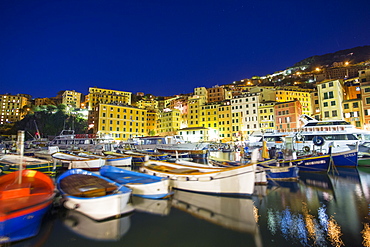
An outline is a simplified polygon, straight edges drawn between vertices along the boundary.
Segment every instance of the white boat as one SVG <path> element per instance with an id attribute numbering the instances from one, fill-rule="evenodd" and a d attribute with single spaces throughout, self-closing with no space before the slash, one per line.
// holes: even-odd
<path id="1" fill-rule="evenodd" d="M 113 144 L 115 144 L 115 140 L 111 137 L 107 136 L 108 137 L 101 138 L 95 134 L 75 134 L 73 130 L 62 130 L 60 134 L 53 139 L 49 144 L 51 146 L 58 146 L 62 150 L 81 150 L 90 151 L 94 152 L 111 151 L 113 147 Z"/>
<path id="2" fill-rule="evenodd" d="M 157 136 L 139 137 L 134 139 L 137 145 L 136 144 L 136 149 L 141 150 L 153 150 L 157 149 L 170 150 L 181 150 L 185 151 L 190 150 L 199 150 L 208 149 L 209 143 L 198 143 L 186 142 L 181 135 L 174 135 L 172 136 Z"/>
<path id="3" fill-rule="evenodd" d="M 99 155 L 86 152 L 80 152 L 79 151 L 78 156 L 90 158 L 94 159 L 95 158 L 99 159 L 103 159 L 106 161 L 105 164 L 106 165 L 123 168 L 129 170 L 131 170 L 132 162 L 132 156 L 127 155 L 123 154 L 113 155 L 109 154 L 103 155 Z"/>
<path id="4" fill-rule="evenodd" d="M 262 140 L 267 141 L 268 148 L 275 147 L 278 149 L 284 148 L 284 143 L 286 138 L 289 137 L 294 139 L 294 146 L 296 150 L 304 150 L 308 152 L 315 149 L 319 149 L 325 152 L 329 150 L 329 145 L 333 145 L 333 151 L 335 152 L 348 150 L 354 148 L 356 143 L 366 142 L 370 140 L 370 131 L 358 129 L 349 123 L 343 120 L 333 120 L 319 121 L 305 115 L 303 115 L 300 120 L 304 122 L 304 127 L 298 129 L 276 130 L 264 133 L 259 142 L 250 142 L 248 147 L 253 147 L 257 146 L 262 147 Z"/>
<path id="5" fill-rule="evenodd" d="M 121 217 L 103 221 L 96 221 L 77 211 L 73 210 L 68 210 L 65 217 L 63 217 L 63 222 L 66 227 L 78 235 L 91 240 L 96 241 L 118 241 L 127 233 L 130 228 L 131 224 L 130 217 L 130 213 L 135 210 L 129 202 L 126 207 L 124 211 L 124 215 Z"/>
<path id="6" fill-rule="evenodd" d="M 141 172 L 156 176 L 170 178 L 170 187 L 180 190 L 190 191 L 208 194 L 215 194 L 231 196 L 238 196 L 251 195 L 254 189 L 256 164 L 252 163 L 237 167 L 225 168 L 220 168 L 199 166 L 197 167 L 161 161 L 151 160 L 144 162 L 140 169 Z"/>
<path id="7" fill-rule="evenodd" d="M 131 195 L 131 191 L 129 188 L 120 185 L 109 179 L 88 171 L 80 169 L 70 169 L 57 178 L 57 187 L 65 201 L 63 204 L 67 209 L 72 209 L 86 215 L 95 220 L 105 220 L 114 217 L 120 216 L 126 212 L 126 207 Z"/>
<path id="8" fill-rule="evenodd" d="M 63 168 L 64 167 L 70 169 L 78 168 L 90 171 L 98 171 L 106 162 L 106 160 L 101 158 L 92 158 L 86 157 L 70 154 L 59 152 L 57 152 L 52 154 L 52 158 L 54 159 L 54 162 L 58 164 L 61 163 Z"/>

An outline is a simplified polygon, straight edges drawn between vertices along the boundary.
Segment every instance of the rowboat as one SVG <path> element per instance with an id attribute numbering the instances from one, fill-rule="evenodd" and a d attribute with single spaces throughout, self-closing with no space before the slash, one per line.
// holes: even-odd
<path id="1" fill-rule="evenodd" d="M 90 158 L 94 159 L 95 158 L 100 159 L 104 159 L 105 161 L 105 165 L 108 165 L 128 169 L 126 168 L 131 169 L 132 156 L 122 154 L 118 155 L 113 155 L 109 154 L 105 155 L 99 155 L 86 152 L 81 152 L 77 154 L 79 155 L 78 156 Z"/>
<path id="2" fill-rule="evenodd" d="M 19 164 L 21 164 L 22 162 L 23 167 L 22 168 L 39 171 L 44 173 L 50 176 L 55 176 L 58 166 L 53 164 L 53 162 L 49 160 L 40 159 L 26 156 L 22 156 L 18 154 L 7 154 L 0 157 L 0 175 L 3 174 L 9 174 L 15 171 L 19 171 Z"/>
<path id="3" fill-rule="evenodd" d="M 55 187 L 51 178 L 43 173 L 38 171 L 25 169 L 7 174 L 0 177 L 0 244 L 17 241 L 32 237 L 38 234 L 43 217 L 47 213 L 51 206 L 55 195 Z"/>
<path id="4" fill-rule="evenodd" d="M 96 221 L 92 219 L 81 213 L 74 210 L 68 210 L 65 217 L 63 219 L 63 224 L 69 229 L 78 235 L 90 240 L 97 241 L 119 241 L 129 230 L 131 225 L 130 214 L 135 210 L 130 202 L 126 206 L 121 217 L 102 221 Z"/>
<path id="5" fill-rule="evenodd" d="M 64 201 L 63 205 L 68 209 L 73 209 L 86 215 L 95 220 L 103 220 L 118 216 L 125 212 L 125 208 L 131 195 L 131 190 L 125 187 L 120 185 L 109 179 L 94 173 L 80 169 L 70 169 L 61 175 L 57 180 L 57 187 L 62 196 Z"/>
<path id="6" fill-rule="evenodd" d="M 106 160 L 105 159 L 97 158 L 93 158 L 85 157 L 61 152 L 57 152 L 53 154 L 52 153 L 52 157 L 56 163 L 61 164 L 62 164 L 63 167 L 67 167 L 69 169 L 82 169 L 90 171 L 97 171 L 99 170 L 101 166 L 105 165 Z"/>
<path id="7" fill-rule="evenodd" d="M 160 177 L 165 177 L 170 179 L 170 186 L 178 190 L 190 191 L 207 194 L 216 194 L 228 196 L 240 196 L 251 195 L 254 189 L 256 165 L 252 163 L 237 167 L 223 168 L 198 166 L 198 167 L 185 165 L 161 161 L 151 160 L 147 160 L 140 168 L 141 172 Z"/>
<path id="8" fill-rule="evenodd" d="M 100 170 L 100 174 L 114 181 L 131 189 L 133 195 L 146 198 L 157 199 L 166 198 L 172 194 L 169 187 L 169 181 L 167 178 L 163 178 L 133 171 L 130 171 L 111 166 L 105 165 Z"/>

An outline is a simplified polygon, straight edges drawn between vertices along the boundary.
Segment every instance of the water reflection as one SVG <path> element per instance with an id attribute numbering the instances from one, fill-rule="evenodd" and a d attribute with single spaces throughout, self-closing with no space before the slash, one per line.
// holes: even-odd
<path id="1" fill-rule="evenodd" d="M 259 209 L 261 214 L 266 216 L 266 226 L 274 242 L 278 242 L 282 244 L 287 241 L 305 246 L 363 246 L 369 246 L 369 225 L 368 220 L 369 200 L 367 200 L 369 183 L 361 183 L 360 174 L 357 169 L 347 168 L 349 169 L 342 168 L 328 174 L 306 173 L 300 173 L 300 181 L 296 184 L 299 190 L 295 190 L 284 186 L 278 186 L 268 189 L 265 197 L 259 196 L 256 205 Z M 369 173 L 361 175 L 366 179 L 369 180 Z"/>
<path id="2" fill-rule="evenodd" d="M 170 213 L 171 205 L 171 200 L 168 199 L 162 200 L 149 199 L 135 196 L 134 197 L 133 195 L 131 200 L 136 212 L 142 212 L 159 215 L 164 216 L 169 214 Z"/>
<path id="3" fill-rule="evenodd" d="M 130 228 L 130 214 L 126 214 L 121 217 L 102 221 L 96 221 L 74 210 L 67 210 L 65 215 L 62 220 L 65 226 L 70 230 L 76 234 L 88 239 L 98 241 L 118 241 L 127 233 Z M 126 206 L 127 212 L 131 213 L 134 209 L 132 205 L 129 204 Z"/>
<path id="4" fill-rule="evenodd" d="M 257 223 L 259 215 L 258 214 L 258 209 L 255 207 L 252 199 L 244 198 L 221 197 L 219 196 L 201 194 L 176 190 L 173 196 L 172 202 L 172 206 L 187 212 L 194 216 L 229 229 L 250 234 L 254 236 L 255 244 L 257 246 L 262 246 L 262 242 L 260 235 L 259 227 Z"/>

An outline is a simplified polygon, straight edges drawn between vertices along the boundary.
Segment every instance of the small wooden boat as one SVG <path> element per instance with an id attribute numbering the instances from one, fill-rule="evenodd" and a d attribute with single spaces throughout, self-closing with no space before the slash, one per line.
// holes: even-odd
<path id="1" fill-rule="evenodd" d="M 23 163 L 22 164 L 22 168 L 30 170 L 34 170 L 42 172 L 50 176 L 55 176 L 57 169 L 61 167 L 56 165 L 51 161 L 49 160 L 40 159 L 27 156 L 22 156 L 18 154 L 7 154 L 0 157 L 0 175 L 3 174 L 8 174 L 19 170 L 19 164 Z"/>
<path id="2" fill-rule="evenodd" d="M 113 155 L 109 154 L 103 155 L 99 155 L 86 152 L 81 152 L 77 154 L 80 156 L 94 159 L 95 158 L 102 159 L 106 160 L 105 165 L 107 165 L 124 168 L 126 169 L 127 168 L 131 169 L 132 158 L 131 156 L 122 154 L 118 155 Z"/>
<path id="3" fill-rule="evenodd" d="M 0 244 L 5 243 L 22 240 L 37 235 L 40 228 L 43 217 L 47 213 L 51 206 L 55 195 L 55 187 L 51 178 L 43 173 L 35 170 L 26 170 L 16 171 L 0 177 Z"/>
<path id="4" fill-rule="evenodd" d="M 62 164 L 63 167 L 67 167 L 69 169 L 76 169 L 78 168 L 90 171 L 97 171 L 99 170 L 101 166 L 105 165 L 106 161 L 105 159 L 99 158 L 95 158 L 85 157 L 61 152 L 57 152 L 53 154 L 52 153 L 52 157 L 56 163 L 61 164 Z"/>
<path id="5" fill-rule="evenodd" d="M 170 179 L 170 186 L 179 190 L 190 191 L 208 194 L 216 194 L 228 196 L 241 196 L 250 195 L 253 193 L 255 181 L 255 175 L 256 165 L 252 163 L 237 167 L 224 168 L 206 167 L 202 166 L 196 167 L 161 161 L 149 160 L 144 163 L 140 170 L 142 172 L 160 177 L 165 177 Z"/>
<path id="6" fill-rule="evenodd" d="M 57 180 L 57 186 L 65 202 L 62 204 L 68 209 L 73 209 L 82 213 L 96 220 L 104 220 L 113 217 L 119 216 L 123 213 L 131 194 L 131 190 L 125 187 L 120 185 L 109 179 L 94 173 L 80 169 L 70 169 L 61 175 Z"/>
<path id="7" fill-rule="evenodd" d="M 153 152 L 143 151 L 131 150 L 130 150 L 122 152 L 126 155 L 132 156 L 132 159 L 133 163 L 140 163 L 140 164 L 145 161 L 146 157 L 149 157 L 149 159 L 156 160 L 166 161 L 168 159 L 168 155 L 163 153 Z"/>
<path id="8" fill-rule="evenodd" d="M 126 170 L 111 166 L 103 166 L 100 170 L 101 175 L 129 188 L 132 189 L 132 194 L 136 196 L 153 199 L 159 199 L 168 197 L 172 194 L 169 187 L 169 180 L 166 178 L 162 178 L 142 173 L 131 171 Z"/>

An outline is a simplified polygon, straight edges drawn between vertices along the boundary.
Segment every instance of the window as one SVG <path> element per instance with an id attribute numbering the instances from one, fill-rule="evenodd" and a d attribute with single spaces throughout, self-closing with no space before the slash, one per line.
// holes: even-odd
<path id="1" fill-rule="evenodd" d="M 325 117 L 329 117 L 329 112 L 327 111 L 325 111 L 324 114 Z"/>
<path id="2" fill-rule="evenodd" d="M 335 101 L 331 101 L 331 106 L 335 106 L 336 104 L 336 102 Z"/>
<path id="3" fill-rule="evenodd" d="M 370 98 L 366 98 L 366 104 L 370 104 Z"/>
<path id="4" fill-rule="evenodd" d="M 349 105 L 348 104 L 344 104 L 344 109 L 349 109 Z"/>
<path id="5" fill-rule="evenodd" d="M 333 91 L 329 92 L 329 98 L 334 98 L 333 92 L 331 92 Z"/>
<path id="6" fill-rule="evenodd" d="M 322 89 L 326 88 L 326 84 L 322 84 Z"/>
<path id="7" fill-rule="evenodd" d="M 353 108 L 358 108 L 358 102 L 354 102 L 353 104 Z"/>
<path id="8" fill-rule="evenodd" d="M 337 110 L 333 110 L 332 112 L 332 116 L 335 117 L 337 116 Z"/>
<path id="9" fill-rule="evenodd" d="M 329 87 L 333 87 L 333 82 L 329 82 Z"/>
<path id="10" fill-rule="evenodd" d="M 324 94 L 324 99 L 328 99 L 328 93 L 326 91 Z"/>
<path id="11" fill-rule="evenodd" d="M 324 102 L 323 105 L 324 107 L 328 107 L 328 102 Z"/>

